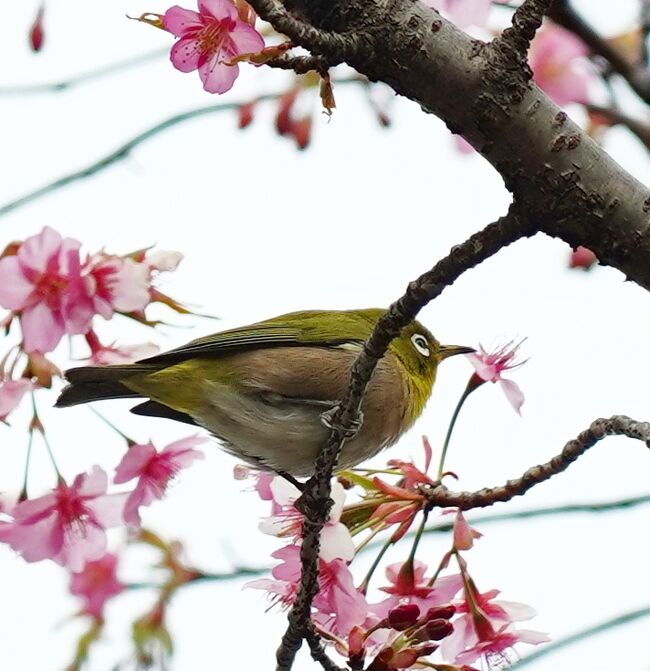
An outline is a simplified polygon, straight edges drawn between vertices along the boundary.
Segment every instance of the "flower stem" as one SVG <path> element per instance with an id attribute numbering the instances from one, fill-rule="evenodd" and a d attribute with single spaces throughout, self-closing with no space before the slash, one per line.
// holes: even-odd
<path id="1" fill-rule="evenodd" d="M 451 437 L 460 411 L 465 401 L 471 392 L 475 390 L 479 386 L 485 382 L 474 373 L 470 378 L 465 389 L 458 402 L 451 419 L 446 436 L 442 451 L 438 469 L 437 479 L 440 480 L 443 474 L 445 461 Z"/>
<path id="2" fill-rule="evenodd" d="M 59 484 L 66 482 L 62 476 L 55 459 L 51 446 L 47 437 L 45 429 L 38 414 L 35 399 L 35 394 L 32 390 L 31 395 L 33 415 L 30 426 L 30 434 L 37 430 L 41 435 L 48 455 L 57 477 Z"/>
<path id="3" fill-rule="evenodd" d="M 18 498 L 18 502 L 25 501 L 28 497 L 27 487 L 28 485 L 28 477 L 31 458 L 33 439 L 33 431 L 30 430 L 28 436 L 28 443 L 26 455 L 22 488 Z"/>
<path id="4" fill-rule="evenodd" d="M 89 410 L 104 423 L 108 426 L 124 439 L 129 447 L 137 444 L 135 440 L 132 439 L 124 433 L 92 406 L 88 405 Z"/>
<path id="5" fill-rule="evenodd" d="M 410 554 L 407 561 L 413 564 L 418 546 L 423 534 L 426 524 L 430 510 L 426 507 L 423 511 L 422 520 L 416 532 Z"/>
<path id="6" fill-rule="evenodd" d="M 370 581 L 381 560 L 388 549 L 393 543 L 391 535 L 386 541 L 379 551 L 369 570 L 358 589 L 362 594 L 366 594 Z"/>

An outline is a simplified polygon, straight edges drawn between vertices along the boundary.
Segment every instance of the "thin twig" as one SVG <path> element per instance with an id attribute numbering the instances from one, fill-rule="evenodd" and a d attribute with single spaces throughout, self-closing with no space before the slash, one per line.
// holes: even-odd
<path id="1" fill-rule="evenodd" d="M 604 59 L 609 65 L 613 71 L 625 79 L 630 86 L 645 102 L 650 103 L 650 77 L 647 69 L 644 64 L 637 66 L 631 63 L 613 46 L 585 21 L 583 17 L 572 8 L 568 0 L 554 0 L 548 15 L 557 24 L 572 32 L 584 42 L 594 54 Z"/>
<path id="2" fill-rule="evenodd" d="M 221 103 L 198 108 L 174 115 L 142 132 L 113 151 L 85 167 L 57 179 L 0 206 L 0 217 L 73 183 L 94 175 L 114 164 L 126 159 L 135 148 L 165 131 L 186 121 L 207 115 L 236 110 L 251 101 Z M 279 99 L 286 91 L 258 95 L 252 102 L 263 102 Z M 341 85 L 354 82 L 365 84 L 366 80 L 358 76 L 336 80 L 335 85 Z"/>
<path id="3" fill-rule="evenodd" d="M 518 670 L 546 656 L 564 648 L 583 641 L 602 632 L 607 632 L 616 627 L 622 626 L 643 618 L 650 616 L 650 606 L 631 611 L 623 614 L 582 630 L 566 637 L 559 639 L 547 644 L 515 663 L 510 669 L 519 671 Z"/>
<path id="4" fill-rule="evenodd" d="M 548 12 L 553 0 L 525 0 L 514 12 L 511 21 L 511 26 L 503 31 L 501 35 L 493 40 L 493 46 L 512 49 L 515 57 L 512 61 L 516 64 L 525 59 L 531 42 L 542 23 L 544 15 Z"/>
<path id="5" fill-rule="evenodd" d="M 598 514 L 626 510 L 640 506 L 650 504 L 650 494 L 604 502 L 597 501 L 539 508 L 496 514 L 475 516 L 470 519 L 472 525 L 479 526 L 563 515 L 582 514 Z M 201 582 L 225 582 L 264 575 L 270 571 L 270 567 L 245 567 L 241 566 L 225 573 L 206 573 L 185 584 L 192 585 Z M 453 522 L 442 522 L 430 526 L 424 529 L 423 535 L 447 533 L 453 529 Z M 126 589 L 160 589 L 160 583 L 143 582 L 126 584 Z M 384 545 L 384 541 L 379 540 L 364 546 L 360 553 L 368 552 Z M 414 537 L 414 532 L 409 532 L 404 538 Z"/>
<path id="6" fill-rule="evenodd" d="M 92 82 L 107 76 L 111 76 L 160 58 L 169 53 L 169 47 L 152 51 L 94 69 L 71 77 L 65 80 L 55 82 L 13 86 L 0 86 L 0 96 L 13 96 L 32 95 L 46 93 L 57 93 L 69 90 L 79 85 Z"/>
<path id="7" fill-rule="evenodd" d="M 264 62 L 267 66 L 279 69 L 292 70 L 297 74 L 304 74 L 311 71 L 315 71 L 320 73 L 328 71 L 328 63 L 326 59 L 320 56 L 293 55 L 286 54 Z"/>
<path id="8" fill-rule="evenodd" d="M 650 123 L 632 117 L 613 107 L 605 107 L 589 103 L 584 105 L 588 111 L 598 114 L 606 118 L 614 125 L 622 125 L 635 135 L 650 152 Z"/>
<path id="9" fill-rule="evenodd" d="M 288 671 L 292 666 L 310 622 L 312 601 L 319 589 L 318 580 L 319 536 L 330 510 L 330 480 L 339 455 L 352 426 L 358 422 L 359 411 L 369 382 L 378 362 L 384 355 L 390 343 L 423 307 L 450 285 L 465 271 L 479 264 L 515 240 L 533 234 L 529 221 L 512 205 L 507 215 L 452 249 L 450 254 L 408 286 L 406 293 L 380 318 L 351 370 L 349 388 L 331 420 L 332 430 L 328 440 L 321 449 L 316 460 L 314 475 L 307 481 L 303 493 L 296 503 L 304 515 L 301 557 L 302 574 L 295 601 L 288 617 L 289 623 L 276 654 L 277 671 Z"/>
<path id="10" fill-rule="evenodd" d="M 569 441 L 559 454 L 546 463 L 529 468 L 521 477 L 509 481 L 503 486 L 482 489 L 474 492 L 450 492 L 442 484 L 426 493 L 433 505 L 443 507 L 457 507 L 464 510 L 490 506 L 497 502 L 505 502 L 524 494 L 533 487 L 564 471 L 590 448 L 607 436 L 621 435 L 640 440 L 650 447 L 650 422 L 639 422 L 628 417 L 619 415 L 606 419 L 597 419 L 575 439 Z"/>

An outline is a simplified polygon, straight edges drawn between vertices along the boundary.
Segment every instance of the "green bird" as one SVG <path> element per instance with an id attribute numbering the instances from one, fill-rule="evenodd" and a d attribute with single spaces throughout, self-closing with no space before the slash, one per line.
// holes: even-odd
<path id="1" fill-rule="evenodd" d="M 113 398 L 148 398 L 131 410 L 135 414 L 168 418 L 205 428 L 220 440 L 226 450 L 255 467 L 299 477 L 311 475 L 317 454 L 328 435 L 328 414 L 342 398 L 349 382 L 350 368 L 384 310 L 375 308 L 345 311 L 299 311 L 200 338 L 178 348 L 128 365 L 74 367 L 64 373 L 70 384 L 64 388 L 56 403 L 58 408 Z M 414 320 L 390 343 L 387 353 L 379 362 L 361 407 L 363 420 L 356 434 L 345 443 L 339 461 L 340 468 L 351 468 L 396 442 L 415 422 L 430 397 L 439 363 L 447 357 L 474 351 L 469 347 L 441 345 L 423 325 Z"/>

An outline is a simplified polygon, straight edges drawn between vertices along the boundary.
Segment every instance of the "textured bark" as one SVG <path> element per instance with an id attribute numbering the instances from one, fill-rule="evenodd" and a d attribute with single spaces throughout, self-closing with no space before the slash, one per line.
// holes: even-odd
<path id="1" fill-rule="evenodd" d="M 502 38 L 488 44 L 474 40 L 416 0 L 293 0 L 287 4 L 293 16 L 309 25 L 309 30 L 291 25 L 289 38 L 333 63 L 344 61 L 372 80 L 388 83 L 396 92 L 420 104 L 423 110 L 441 118 L 454 133 L 459 133 L 497 169 L 518 204 L 528 210 L 537 230 L 559 237 L 573 246 L 583 245 L 593 250 L 603 264 L 611 265 L 645 288 L 650 290 L 650 238 L 648 234 L 650 191 L 622 168 L 539 89 L 530 82 L 530 71 Z M 271 1 L 252 0 L 263 17 Z"/>

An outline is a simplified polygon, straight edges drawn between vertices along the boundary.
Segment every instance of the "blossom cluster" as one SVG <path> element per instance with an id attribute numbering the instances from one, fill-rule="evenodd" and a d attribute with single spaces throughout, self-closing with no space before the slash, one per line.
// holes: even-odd
<path id="1" fill-rule="evenodd" d="M 386 671 L 409 668 L 422 662 L 433 668 L 470 669 L 469 665 L 482 658 L 490 665 L 511 658 L 516 643 L 537 644 L 549 640 L 545 634 L 515 627 L 515 623 L 532 618 L 535 613 L 529 606 L 497 599 L 500 590 L 478 591 L 462 553 L 470 549 L 481 534 L 470 526 L 461 512 L 456 510 L 451 549 L 443 556 L 437 568 L 431 573 L 428 565 L 414 556 L 420 532 L 416 535 L 415 547 L 406 561 L 389 564 L 385 570 L 385 582 L 370 592 L 371 571 L 358 586 L 350 570 L 350 563 L 359 551 L 380 532 L 391 531 L 387 543 L 391 546 L 404 537 L 414 521 L 426 508 L 426 489 L 437 484 L 426 472 L 431 460 L 431 447 L 425 439 L 425 468 L 421 469 L 411 462 L 392 460 L 382 473 L 394 475 L 396 480 L 358 471 L 345 471 L 332 482 L 332 511 L 322 533 L 319 563 L 319 591 L 314 600 L 312 619 L 322 637 L 333 644 L 338 652 L 348 659 L 349 667 Z M 271 554 L 279 563 L 271 571 L 271 577 L 248 582 L 248 587 L 267 591 L 273 603 L 285 608 L 294 602 L 301 577 L 300 552 L 302 517 L 294 504 L 300 492 L 282 478 L 264 473 L 252 474 L 259 497 L 271 504 L 271 515 L 260 523 L 261 531 L 291 541 Z M 359 500 L 346 506 L 346 495 L 354 486 L 361 491 Z M 355 548 L 354 538 L 365 531 L 370 535 Z M 250 473 L 242 466 L 235 473 L 241 479 Z M 459 572 L 446 573 L 453 558 Z M 440 657 L 442 666 L 436 666 L 434 653 Z"/>
<path id="2" fill-rule="evenodd" d="M 98 561 L 107 549 L 106 529 L 127 525 L 134 527 L 140 526 L 139 508 L 163 497 L 170 482 L 180 470 L 204 455 L 194 447 L 206 439 L 201 437 L 190 437 L 172 443 L 158 453 L 152 443 L 131 445 L 116 469 L 113 483 L 120 484 L 136 479 L 135 487 L 129 492 L 107 493 L 108 477 L 104 470 L 95 465 L 88 473 L 78 474 L 70 485 L 60 476 L 56 487 L 47 494 L 34 498 L 21 497 L 16 503 L 5 502 L 1 511 L 3 518 L 0 524 L 0 541 L 8 544 L 28 562 L 50 559 L 76 572 L 82 570 L 87 562 Z"/>
<path id="3" fill-rule="evenodd" d="M 179 252 L 139 250 L 125 255 L 112 254 L 105 251 L 83 254 L 80 241 L 62 235 L 47 225 L 40 233 L 7 245 L 0 255 L 0 306 L 8 310 L 1 323 L 8 333 L 15 322 L 20 328 L 21 342 L 4 355 L 0 367 L 0 420 L 4 420 L 29 391 L 50 386 L 52 377 L 61 375 L 59 368 L 45 356 L 56 348 L 64 336 L 82 335 L 89 350 L 88 363 L 99 365 L 129 362 L 155 354 L 159 349 L 151 343 L 118 346 L 114 343 L 102 343 L 94 327 L 95 318 L 111 319 L 117 313 L 149 326 L 145 311 L 151 303 L 160 302 L 181 313 L 188 311 L 156 288 L 156 279 L 160 273 L 174 271 L 183 257 Z"/>

